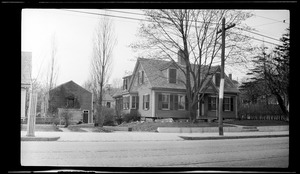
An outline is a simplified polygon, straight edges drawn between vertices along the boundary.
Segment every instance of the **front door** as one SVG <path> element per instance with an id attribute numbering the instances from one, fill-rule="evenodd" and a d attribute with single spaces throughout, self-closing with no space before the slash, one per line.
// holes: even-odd
<path id="1" fill-rule="evenodd" d="M 88 111 L 84 111 L 83 114 L 83 121 L 84 123 L 88 123 Z"/>

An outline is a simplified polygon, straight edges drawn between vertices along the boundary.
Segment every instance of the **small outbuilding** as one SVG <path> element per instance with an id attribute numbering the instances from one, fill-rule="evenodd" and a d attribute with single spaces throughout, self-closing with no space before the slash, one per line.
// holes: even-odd
<path id="1" fill-rule="evenodd" d="M 84 123 L 93 123 L 93 116 L 92 112 L 93 104 L 93 94 L 79 85 L 72 81 L 70 81 L 56 87 L 49 91 L 48 100 L 48 115 L 58 115 L 59 118 L 62 111 L 67 111 L 71 113 L 72 117 L 71 119 L 71 123 L 83 122 Z"/>

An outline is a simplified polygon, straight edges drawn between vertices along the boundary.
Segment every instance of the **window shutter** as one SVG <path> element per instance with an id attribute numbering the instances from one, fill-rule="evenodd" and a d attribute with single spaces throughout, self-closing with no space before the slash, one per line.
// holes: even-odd
<path id="1" fill-rule="evenodd" d="M 144 71 L 141 72 L 142 77 L 141 82 L 143 85 L 144 81 Z"/>
<path id="2" fill-rule="evenodd" d="M 148 109 L 150 108 L 150 94 L 147 95 L 147 100 L 146 100 L 148 104 L 147 110 Z"/>
<path id="3" fill-rule="evenodd" d="M 210 112 L 212 104 L 211 101 L 211 97 L 208 97 L 208 109 Z"/>
<path id="4" fill-rule="evenodd" d="M 178 110 L 178 95 L 174 95 L 174 110 Z"/>
<path id="5" fill-rule="evenodd" d="M 233 111 L 234 111 L 234 97 L 231 97 L 230 100 L 230 108 L 231 106 L 230 110 Z"/>
<path id="6" fill-rule="evenodd" d="M 215 73 L 215 83 L 218 88 L 220 85 L 220 80 L 221 76 L 220 78 L 220 73 L 216 72 L 218 73 Z"/>
<path id="7" fill-rule="evenodd" d="M 173 110 L 174 109 L 173 105 L 174 107 L 174 99 L 173 101 L 174 95 L 172 93 L 170 96 L 170 110 Z"/>
<path id="8" fill-rule="evenodd" d="M 186 95 L 185 98 L 185 109 L 188 110 L 188 99 Z"/>
<path id="9" fill-rule="evenodd" d="M 162 94 L 158 94 L 158 109 L 161 110 L 162 110 Z"/>
<path id="10" fill-rule="evenodd" d="M 136 109 L 139 109 L 139 96 L 136 96 Z"/>
<path id="11" fill-rule="evenodd" d="M 143 111 L 145 108 L 145 95 L 143 95 Z"/>

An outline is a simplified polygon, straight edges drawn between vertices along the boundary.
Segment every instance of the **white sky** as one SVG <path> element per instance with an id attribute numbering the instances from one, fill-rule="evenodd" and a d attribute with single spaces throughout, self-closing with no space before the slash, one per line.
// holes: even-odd
<path id="1" fill-rule="evenodd" d="M 95 15 L 84 14 L 71 12 L 58 9 L 23 9 L 22 16 L 21 50 L 32 52 L 32 79 L 37 77 L 41 81 L 45 80 L 46 73 L 46 69 L 50 61 L 51 36 L 55 34 L 57 46 L 57 53 L 59 68 L 59 72 L 57 81 L 57 85 L 64 83 L 71 80 L 81 85 L 89 78 L 89 72 L 90 60 L 92 53 L 92 39 L 97 22 L 99 17 Z M 135 61 L 133 61 L 138 55 L 128 46 L 139 38 L 136 37 L 139 27 L 139 21 L 135 20 L 117 18 L 113 17 L 115 28 L 115 32 L 118 42 L 114 51 L 114 56 L 112 74 L 110 78 L 110 83 L 117 78 L 121 79 L 124 75 L 126 71 L 133 71 Z M 244 22 L 251 26 L 256 28 L 258 33 L 278 39 L 285 33 L 285 29 L 289 26 L 290 21 L 288 10 L 255 10 L 254 12 L 256 15 Z M 111 15 L 137 18 L 141 18 L 144 16 L 107 11 Z M 234 68 L 228 68 L 225 73 L 233 73 L 233 79 L 242 78 L 243 74 L 234 71 Z M 81 11 L 90 12 L 95 12 L 104 14 L 106 10 L 80 9 Z M 271 39 L 265 38 L 261 36 L 253 35 L 255 38 L 271 42 L 279 43 Z M 142 13 L 138 10 L 114 9 L 120 11 Z M 285 20 L 287 23 L 279 22 Z M 262 42 L 257 42 L 257 44 L 262 44 Z"/>

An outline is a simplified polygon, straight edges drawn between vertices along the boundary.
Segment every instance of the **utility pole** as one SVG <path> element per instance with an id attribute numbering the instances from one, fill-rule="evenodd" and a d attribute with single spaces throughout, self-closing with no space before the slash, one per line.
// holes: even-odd
<path id="1" fill-rule="evenodd" d="M 221 78 L 220 82 L 219 97 L 219 107 L 218 111 L 219 115 L 219 124 L 218 122 L 219 130 L 219 135 L 222 136 L 223 136 L 223 118 L 222 114 L 223 110 L 223 105 L 224 87 L 224 78 L 225 60 L 225 32 L 226 30 L 231 28 L 235 26 L 235 24 L 233 24 L 225 28 L 225 16 L 222 20 L 222 30 L 217 32 L 217 34 L 221 32 L 222 32 L 222 43 L 221 60 Z"/>

